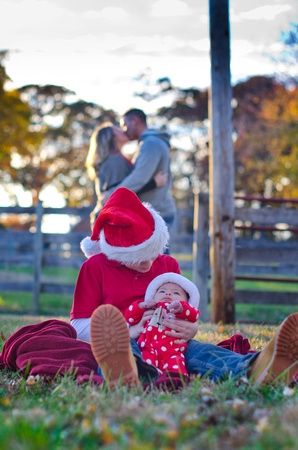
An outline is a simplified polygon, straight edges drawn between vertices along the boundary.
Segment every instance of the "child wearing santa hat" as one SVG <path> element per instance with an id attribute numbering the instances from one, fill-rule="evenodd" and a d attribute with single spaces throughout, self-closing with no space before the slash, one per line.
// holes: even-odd
<path id="1" fill-rule="evenodd" d="M 111 196 L 96 220 L 91 237 L 85 239 L 82 243 L 82 248 L 88 258 L 81 267 L 76 286 L 71 314 L 71 323 L 76 330 L 78 339 L 89 341 L 95 358 L 104 376 L 112 387 L 121 380 L 125 384 L 139 384 L 139 377 L 146 381 L 153 381 L 160 376 L 156 367 L 144 361 L 136 341 L 140 336 L 146 323 L 153 315 L 153 310 L 146 309 L 140 322 L 128 328 L 123 313 L 133 302 L 143 298 L 147 287 L 151 281 L 159 275 L 170 272 L 180 273 L 179 265 L 175 259 L 163 253 L 169 238 L 168 230 L 162 218 L 150 205 L 142 204 L 134 193 L 125 188 L 119 188 Z M 254 379 L 255 384 L 274 383 L 285 372 L 289 382 L 296 373 L 298 361 L 298 312 L 287 317 L 270 343 L 261 353 L 238 354 L 224 348 L 191 339 L 197 334 L 198 324 L 177 318 L 165 318 L 163 324 L 171 329 L 164 334 L 174 337 L 174 344 L 187 343 L 185 354 L 186 369 L 189 374 L 197 374 L 208 377 L 216 381 L 230 375 L 235 377 L 246 375 Z"/>
<path id="2" fill-rule="evenodd" d="M 129 325 L 133 325 L 139 322 L 143 315 L 145 309 L 154 309 L 154 314 L 150 321 L 148 321 L 143 332 L 137 342 L 138 342 L 143 358 L 148 364 L 152 364 L 156 366 L 161 374 L 163 372 L 176 372 L 188 376 L 188 373 L 185 366 L 185 359 L 184 354 L 187 344 L 174 344 L 172 337 L 166 335 L 165 332 L 171 330 L 163 325 L 163 321 L 165 317 L 174 316 L 192 322 L 197 322 L 199 315 L 198 307 L 200 298 L 199 292 L 196 286 L 189 280 L 181 275 L 174 273 L 167 273 L 158 276 L 150 283 L 146 291 L 144 300 L 140 300 L 135 302 L 126 309 L 125 314 L 126 321 Z"/>
<path id="3" fill-rule="evenodd" d="M 148 204 L 142 204 L 136 194 L 125 188 L 119 188 L 111 196 L 101 211 L 95 223 L 91 237 L 85 238 L 80 245 L 88 259 L 83 264 L 80 270 L 76 285 L 71 315 L 71 324 L 76 329 L 78 338 L 90 342 L 92 335 L 91 318 L 94 311 L 100 306 L 104 319 L 100 318 L 100 322 L 104 322 L 93 327 L 96 338 L 98 330 L 104 329 L 107 345 L 111 344 L 111 350 L 116 351 L 118 343 L 122 338 L 122 334 L 116 338 L 122 319 L 127 331 L 126 323 L 123 315 L 127 307 L 137 300 L 144 298 L 146 289 L 150 282 L 157 276 L 167 272 L 180 273 L 179 265 L 175 259 L 168 255 L 163 254 L 168 243 L 169 237 L 167 226 L 159 214 Z M 133 370 L 132 378 L 136 380 L 135 357 L 137 361 L 137 374 L 146 381 L 153 380 L 158 377 L 158 371 L 151 365 L 144 362 L 136 340 L 142 332 L 144 323 L 151 319 L 153 310 L 145 310 L 141 322 L 129 328 L 130 344 L 128 335 L 128 344 L 125 356 Z M 176 341 L 180 340 L 185 342 L 194 337 L 198 329 L 197 324 L 188 322 L 177 318 L 164 320 L 171 331 L 166 332 Z M 102 360 L 102 354 L 99 350 L 96 354 L 100 362 L 100 367 L 109 365 L 106 359 Z M 112 323 L 114 319 L 119 326 L 109 328 L 107 324 Z M 119 309 L 122 315 L 117 316 Z M 93 343 L 101 339 L 93 339 Z M 113 357 L 109 363 L 113 365 Z"/>

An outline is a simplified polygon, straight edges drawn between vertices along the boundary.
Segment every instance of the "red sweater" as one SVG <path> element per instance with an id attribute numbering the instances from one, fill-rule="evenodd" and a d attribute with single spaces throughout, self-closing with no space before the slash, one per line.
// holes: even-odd
<path id="1" fill-rule="evenodd" d="M 158 275 L 168 272 L 174 272 L 180 274 L 180 269 L 177 261 L 173 258 L 167 255 L 161 255 L 154 261 L 150 270 L 146 273 L 140 273 L 130 269 L 118 262 L 113 260 L 108 260 L 104 254 L 99 254 L 91 257 L 83 263 L 79 273 L 74 294 L 74 299 L 70 317 L 71 319 L 90 318 L 94 310 L 99 306 L 103 304 L 112 304 L 124 314 L 125 309 L 135 301 L 144 298 L 145 292 L 149 283 Z"/>

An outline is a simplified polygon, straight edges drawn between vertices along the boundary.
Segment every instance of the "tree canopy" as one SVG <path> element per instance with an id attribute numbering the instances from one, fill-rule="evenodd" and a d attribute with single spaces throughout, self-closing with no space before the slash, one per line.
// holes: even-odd
<path id="1" fill-rule="evenodd" d="M 12 182 L 18 182 L 19 167 L 22 167 L 23 163 L 29 155 L 34 156 L 38 149 L 43 139 L 43 132 L 37 131 L 32 127 L 33 119 L 32 117 L 33 113 L 28 103 L 22 100 L 19 90 L 6 90 L 6 84 L 10 79 L 7 74 L 3 62 L 7 52 L 0 52 L 0 58 L 0 127 L 1 131 L 0 136 L 0 161 L 1 165 L 0 174 L 0 179 L 2 184 Z"/>
<path id="2" fill-rule="evenodd" d="M 7 89 L 8 76 L 4 66 L 5 51 L 0 56 L 0 125 L 2 131 L 0 135 L 0 176 L 3 184 L 18 183 L 31 192 L 34 203 L 45 188 L 52 186 L 63 195 L 66 203 L 71 206 L 91 204 L 94 200 L 93 183 L 88 179 L 85 166 L 90 137 L 95 128 L 104 121 L 118 122 L 117 113 L 94 103 L 76 99 L 75 93 L 62 86 L 46 85 L 28 85 L 16 90 Z M 298 197 L 297 142 L 298 138 L 297 123 L 298 101 L 297 83 L 284 83 L 275 77 L 255 76 L 233 86 L 233 113 L 236 193 L 282 197 Z M 167 99 L 151 118 L 155 126 L 168 129 L 173 136 L 171 153 L 174 195 L 178 205 L 188 205 L 192 200 L 194 187 L 208 192 L 209 123 L 208 116 L 208 89 L 200 90 L 193 87 L 185 89 L 174 86 L 169 78 L 165 77 L 153 82 L 154 90 L 146 80 L 144 91 L 137 94 L 148 101 L 152 101 L 163 96 Z"/>

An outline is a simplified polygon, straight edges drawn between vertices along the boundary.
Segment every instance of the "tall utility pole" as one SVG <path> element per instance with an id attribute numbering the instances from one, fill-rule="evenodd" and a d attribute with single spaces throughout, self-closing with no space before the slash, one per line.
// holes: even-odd
<path id="1" fill-rule="evenodd" d="M 229 19 L 229 0 L 209 0 L 210 41 L 211 51 L 211 94 L 209 98 L 209 115 L 211 122 L 209 169 L 210 196 L 209 201 L 210 231 L 211 302 L 211 322 L 233 323 L 235 319 L 234 309 L 235 299 L 234 279 L 235 255 L 234 220 L 234 156 L 232 136 L 232 120 L 230 70 L 230 42 Z"/>

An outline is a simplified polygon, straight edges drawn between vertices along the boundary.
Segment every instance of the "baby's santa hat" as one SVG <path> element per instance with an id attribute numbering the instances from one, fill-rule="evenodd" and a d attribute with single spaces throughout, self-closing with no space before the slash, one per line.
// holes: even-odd
<path id="1" fill-rule="evenodd" d="M 141 262 L 155 259 L 158 255 L 163 253 L 168 244 L 169 236 L 168 230 L 164 221 L 158 213 L 148 204 L 142 203 L 135 193 L 125 188 L 118 188 L 110 197 L 97 218 L 93 228 L 92 236 L 84 238 L 81 244 L 81 249 L 87 257 L 101 253 L 104 253 L 108 259 L 115 260 L 124 264 L 135 264 Z"/>
<path id="2" fill-rule="evenodd" d="M 195 284 L 186 278 L 181 275 L 176 273 L 169 272 L 160 275 L 153 279 L 148 286 L 145 295 L 144 300 L 145 302 L 153 298 L 160 286 L 164 284 L 169 282 L 174 283 L 178 285 L 188 293 L 189 297 L 188 303 L 193 307 L 198 308 L 200 300 L 200 295 L 198 290 Z"/>

